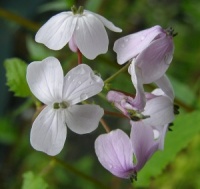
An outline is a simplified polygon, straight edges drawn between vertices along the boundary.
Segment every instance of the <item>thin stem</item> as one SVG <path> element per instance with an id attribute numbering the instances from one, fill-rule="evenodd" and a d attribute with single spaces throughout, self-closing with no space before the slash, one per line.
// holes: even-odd
<path id="1" fill-rule="evenodd" d="M 78 48 L 77 55 L 78 53 L 78 64 L 81 64 L 82 62 L 82 54 Z"/>
<path id="2" fill-rule="evenodd" d="M 56 163 L 54 159 L 50 160 L 50 161 L 47 166 L 43 168 L 39 174 L 40 176 L 44 176 L 50 172 L 55 165 L 55 163 Z"/>
<path id="3" fill-rule="evenodd" d="M 0 17 L 4 18 L 11 21 L 15 22 L 20 25 L 33 31 L 37 31 L 39 29 L 40 25 L 28 20 L 29 19 L 26 19 L 16 14 L 1 8 L 0 9 Z"/>
<path id="4" fill-rule="evenodd" d="M 101 119 L 100 121 L 102 125 L 108 134 L 110 131 L 110 129 L 104 120 L 105 119 Z"/>
<path id="5" fill-rule="evenodd" d="M 127 63 L 127 64 L 114 74 L 108 78 L 104 81 L 105 84 L 108 83 L 121 73 L 126 70 L 127 70 L 127 69 L 130 64 L 131 63 Z"/>
<path id="6" fill-rule="evenodd" d="M 108 111 L 104 110 L 104 113 L 107 115 L 109 115 L 122 118 L 129 118 L 124 115 L 120 113 Z"/>
<path id="7" fill-rule="evenodd" d="M 54 158 L 55 162 L 59 164 L 68 171 L 69 171 L 82 178 L 92 183 L 98 187 L 104 189 L 109 189 L 108 187 L 99 181 L 92 177 L 80 171 L 72 166 L 61 160 L 55 157 Z"/>

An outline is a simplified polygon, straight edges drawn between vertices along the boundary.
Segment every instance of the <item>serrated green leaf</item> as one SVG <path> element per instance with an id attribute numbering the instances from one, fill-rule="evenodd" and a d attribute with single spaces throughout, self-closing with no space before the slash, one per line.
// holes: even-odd
<path id="1" fill-rule="evenodd" d="M 26 80 L 26 72 L 27 64 L 22 60 L 18 58 L 9 58 L 11 59 L 7 59 L 4 61 L 4 65 L 6 70 L 7 84 L 9 87 L 10 91 L 14 92 L 14 95 L 20 97 L 26 97 L 30 95 L 31 95 L 31 93 Z"/>
<path id="2" fill-rule="evenodd" d="M 195 112 L 183 115 L 179 115 L 176 119 L 174 123 L 173 130 L 172 132 L 168 132 L 166 138 L 164 151 L 159 151 L 155 154 L 138 174 L 138 181 L 134 183 L 137 186 L 143 187 L 147 187 L 149 184 L 152 177 L 156 178 L 155 177 L 162 173 L 163 169 L 170 163 L 174 160 L 178 152 L 180 152 L 183 148 L 187 147 L 188 144 L 196 134 L 200 132 L 200 111 L 195 111 Z"/>
<path id="3" fill-rule="evenodd" d="M 23 174 L 23 182 L 22 189 L 47 189 L 48 185 L 43 179 L 43 178 L 37 175 L 34 175 L 34 173 L 30 171 Z"/>

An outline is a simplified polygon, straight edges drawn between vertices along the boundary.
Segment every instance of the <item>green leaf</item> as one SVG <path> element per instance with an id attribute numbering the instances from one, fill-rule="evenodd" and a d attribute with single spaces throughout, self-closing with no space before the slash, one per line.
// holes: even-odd
<path id="1" fill-rule="evenodd" d="M 172 132 L 168 132 L 166 138 L 164 151 L 159 151 L 155 154 L 138 174 L 138 181 L 134 183 L 136 186 L 145 187 L 149 186 L 150 180 L 152 178 L 157 176 L 162 173 L 163 169 L 170 163 L 174 160 L 178 152 L 179 152 L 186 147 L 193 138 L 194 136 L 200 132 L 200 111 L 196 111 L 188 114 L 180 115 L 176 118 L 176 119 L 174 123 L 173 130 Z"/>
<path id="2" fill-rule="evenodd" d="M 22 97 L 26 97 L 30 95 L 32 95 L 31 94 L 30 90 L 26 81 L 26 71 L 27 65 L 25 62 L 18 58 L 9 58 L 11 59 L 7 59 L 4 61 L 4 65 L 6 70 L 7 84 L 9 87 L 10 91 L 14 92 L 15 96 Z"/>
<path id="3" fill-rule="evenodd" d="M 172 77 L 169 76 L 170 80 L 171 81 L 175 92 L 176 98 L 188 105 L 194 105 L 195 101 L 196 101 L 196 97 L 194 93 L 191 88 L 192 87 L 190 87 L 182 82 L 178 81 L 176 78 Z"/>
<path id="4" fill-rule="evenodd" d="M 23 182 L 22 189 L 45 189 L 49 186 L 48 185 L 43 179 L 41 176 L 36 175 L 35 176 L 33 172 L 30 171 L 23 174 Z"/>

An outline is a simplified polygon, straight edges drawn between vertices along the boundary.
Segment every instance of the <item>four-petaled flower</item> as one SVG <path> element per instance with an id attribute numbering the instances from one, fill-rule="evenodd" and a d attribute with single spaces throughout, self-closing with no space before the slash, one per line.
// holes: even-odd
<path id="1" fill-rule="evenodd" d="M 121 32 L 121 29 L 113 25 L 114 24 L 101 16 L 92 12 L 80 8 L 77 10 L 69 11 L 60 13 L 56 15 L 51 18 L 41 27 L 37 33 L 35 38 L 36 42 L 43 43 L 49 48 L 54 50 L 58 50 L 62 48 L 69 42 L 70 49 L 73 51 L 77 51 L 79 49 L 84 56 L 89 59 L 94 59 L 98 55 L 107 52 L 108 48 L 108 42 L 109 44 L 107 33 L 105 27 L 115 32 Z"/>
<path id="2" fill-rule="evenodd" d="M 148 84 L 154 82 L 165 92 L 168 96 L 173 97 L 173 91 L 170 83 L 167 77 L 164 75 L 170 64 L 172 60 L 173 56 L 174 49 L 173 38 L 174 35 L 173 30 L 165 30 L 158 26 L 154 26 L 154 27 L 132 34 L 121 38 L 116 41 L 114 45 L 114 50 L 117 54 L 117 60 L 119 64 L 123 64 L 127 61 L 132 59 L 132 62 L 129 68 L 129 72 L 131 75 L 132 81 L 136 89 L 136 93 L 135 104 L 140 107 L 141 111 L 145 105 L 145 97 L 144 93 L 143 84 Z"/>
<path id="3" fill-rule="evenodd" d="M 157 140 L 154 140 L 154 134 L 152 128 L 146 126 L 141 122 L 137 122 L 137 124 L 132 126 L 131 130 L 130 139 L 121 129 L 114 130 L 109 133 L 100 135 L 95 142 L 95 151 L 98 159 L 105 169 L 109 171 L 114 175 L 121 178 L 128 178 L 137 180 L 137 172 L 142 169 L 145 164 L 148 160 L 154 153 L 159 148 L 159 144 Z"/>
<path id="4" fill-rule="evenodd" d="M 53 156 L 59 153 L 63 148 L 67 133 L 66 124 L 74 133 L 83 134 L 91 132 L 96 129 L 100 120 L 104 113 L 103 109 L 96 105 L 91 105 L 87 104 L 83 105 L 74 105 L 98 93 L 102 90 L 104 84 L 101 78 L 93 73 L 90 67 L 84 64 L 79 65 L 68 72 L 65 77 L 64 77 L 62 68 L 59 61 L 53 57 L 49 57 L 41 61 L 36 61 L 29 64 L 27 70 L 27 82 L 33 94 L 42 102 L 46 105 L 46 106 L 37 117 L 33 123 L 30 136 L 31 144 L 36 150 L 41 151 Z"/>

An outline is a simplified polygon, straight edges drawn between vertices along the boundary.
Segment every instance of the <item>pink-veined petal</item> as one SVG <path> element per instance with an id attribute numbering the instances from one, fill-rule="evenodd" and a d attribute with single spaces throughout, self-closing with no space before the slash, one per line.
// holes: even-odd
<path id="1" fill-rule="evenodd" d="M 38 31 L 35 37 L 36 42 L 42 43 L 48 47 L 49 48 L 55 50 L 59 50 L 65 46 L 68 43 L 72 36 L 75 29 L 78 17 L 74 16 L 72 12 L 63 12 L 54 16 L 47 21 Z"/>
<path id="2" fill-rule="evenodd" d="M 126 36 L 119 39 L 115 41 L 113 50 L 117 53 L 117 62 L 120 64 L 122 64 L 138 55 L 140 53 L 147 47 L 154 38 L 160 34 L 164 33 L 163 32 L 162 28 L 159 26 L 155 26 L 148 29 L 132 34 Z"/>
<path id="3" fill-rule="evenodd" d="M 76 44 L 81 52 L 86 58 L 90 59 L 94 59 L 97 55 L 102 54 L 107 52 L 108 48 L 108 42 L 109 44 L 108 37 L 106 31 L 102 22 L 92 14 L 85 14 L 78 18 L 77 26 L 76 30 L 74 32 L 74 39 Z"/>
<path id="4" fill-rule="evenodd" d="M 117 130 L 112 131 L 109 133 L 100 135 L 96 140 L 95 143 L 95 151 L 98 158 L 103 167 L 109 171 L 114 175 L 123 178 L 128 178 L 130 177 L 132 172 L 134 172 L 133 157 L 133 151 L 131 142 L 129 138 L 126 133 L 125 133 L 121 130 L 117 129 Z"/>
<path id="5" fill-rule="evenodd" d="M 104 111 L 100 106 L 96 105 L 91 105 L 85 104 L 87 105 L 74 105 L 68 108 L 65 112 L 67 126 L 74 132 L 78 134 L 84 134 L 89 133 L 95 130 L 98 126 L 100 120 L 104 113 Z"/>
<path id="6" fill-rule="evenodd" d="M 144 84 L 152 83 L 153 82 L 157 80 L 164 75 L 170 64 L 172 60 L 173 56 L 174 47 L 173 44 L 172 37 L 166 34 L 160 38 L 155 40 L 144 50 L 137 57 L 135 61 L 135 63 L 141 70 Z"/>
<path id="7" fill-rule="evenodd" d="M 66 139 L 67 130 L 66 129 L 64 113 L 62 110 L 56 110 L 51 107 L 52 106 L 46 106 L 42 111 L 35 120 L 32 127 L 31 132 L 30 138 L 31 144 L 33 148 L 39 151 L 41 151 L 48 154 L 49 155 L 53 156 L 59 154 L 62 149 L 64 145 L 64 143 Z"/>
<path id="8" fill-rule="evenodd" d="M 95 95 L 99 93 L 102 89 L 104 85 L 104 83 L 102 79 L 98 76 L 94 74 L 93 70 L 87 65 L 85 64 L 81 64 L 70 70 L 65 77 L 64 80 L 63 99 L 64 99 L 71 105 L 78 103 L 89 98 L 90 97 Z"/>
<path id="9" fill-rule="evenodd" d="M 122 29 L 118 27 L 117 27 L 111 22 L 102 16 L 100 15 L 87 10 L 83 11 L 89 14 L 92 14 L 98 18 L 104 25 L 106 27 L 110 30 L 116 32 L 122 32 Z"/>
<path id="10" fill-rule="evenodd" d="M 143 79 L 142 74 L 140 68 L 139 68 L 135 65 L 134 58 L 129 68 L 129 72 L 131 75 L 131 79 L 134 86 L 136 90 L 136 94 L 134 99 L 132 103 L 133 106 L 137 108 L 137 109 L 141 111 L 143 110 L 146 103 L 146 99 L 143 86 Z"/>
<path id="11" fill-rule="evenodd" d="M 137 160 L 136 166 L 136 170 L 139 171 L 145 164 L 148 160 L 158 148 L 159 144 L 157 140 L 156 142 L 154 139 L 153 129 L 149 126 L 144 124 L 143 121 L 139 121 L 135 122 L 131 121 L 130 122 L 132 126 L 131 131 L 130 138 L 132 142 L 133 150 Z"/>
<path id="12" fill-rule="evenodd" d="M 173 101 L 174 99 L 174 95 L 175 97 L 173 87 L 170 81 L 166 75 L 166 74 L 162 76 L 162 77 L 155 81 L 155 82 L 159 88 L 163 89 L 162 90 L 165 94 L 167 96 Z"/>
<path id="13" fill-rule="evenodd" d="M 143 114 L 145 115 L 149 115 L 150 117 L 143 120 L 144 123 L 148 125 L 155 126 L 153 127 L 159 128 L 159 127 L 163 128 L 164 125 L 167 124 L 171 123 L 174 119 L 173 103 L 171 101 L 168 97 L 164 96 L 159 96 L 147 101 Z"/>
<path id="14" fill-rule="evenodd" d="M 33 94 L 41 101 L 46 104 L 51 104 L 56 101 L 60 101 L 62 97 L 63 80 L 64 76 L 63 75 L 63 71 L 59 61 L 55 58 L 53 57 L 49 57 L 41 61 L 36 61 L 29 64 L 27 68 L 27 74 L 26 76 L 28 84 Z"/>

